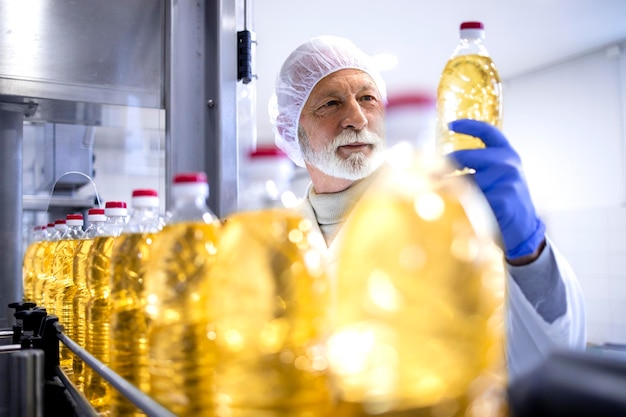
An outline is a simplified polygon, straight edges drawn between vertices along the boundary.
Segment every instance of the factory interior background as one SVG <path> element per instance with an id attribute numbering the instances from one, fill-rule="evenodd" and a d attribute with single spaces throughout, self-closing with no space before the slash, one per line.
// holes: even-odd
<path id="1" fill-rule="evenodd" d="M 366 52 L 387 60 L 389 68 L 383 72 L 391 99 L 408 95 L 419 98 L 412 107 L 389 108 L 388 128 L 395 136 L 388 141 L 411 140 L 421 146 L 431 141 L 434 96 L 440 72 L 457 42 L 459 22 L 478 19 L 486 25 L 486 45 L 503 79 L 504 109 L 504 131 L 521 156 L 534 201 L 546 223 L 550 239 L 569 261 L 581 282 L 587 303 L 589 344 L 626 344 L 626 24 L 626 0 L 536 0 L 501 2 L 493 0 L 443 0 L 438 2 L 401 0 L 386 2 L 366 0 L 300 2 L 265 0 L 251 3 L 246 24 L 256 35 L 253 65 L 254 81 L 239 88 L 238 126 L 246 126 L 239 138 L 241 171 L 246 164 L 246 151 L 255 146 L 273 144 L 273 136 L 267 115 L 267 104 L 278 69 L 290 50 L 311 37 L 327 33 L 350 38 Z M 103 111 L 101 124 L 77 133 L 93 150 L 94 184 L 86 183 L 78 192 L 89 196 L 96 186 L 101 200 L 129 199 L 132 188 L 156 188 L 164 194 L 165 113 L 160 109 L 135 107 L 107 106 Z M 41 124 L 24 123 L 24 193 L 38 185 L 44 134 Z M 306 173 L 294 168 L 290 184 L 295 195 L 301 195 L 307 182 Z M 25 225 L 36 221 L 34 212 L 27 212 Z M 239 31 L 244 23 L 238 18 Z"/>

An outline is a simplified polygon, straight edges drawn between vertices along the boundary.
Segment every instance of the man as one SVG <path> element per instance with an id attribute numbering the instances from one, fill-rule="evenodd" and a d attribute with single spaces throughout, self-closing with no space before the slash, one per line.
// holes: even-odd
<path id="1" fill-rule="evenodd" d="M 304 214 L 318 224 L 331 252 L 337 235 L 351 208 L 370 184 L 375 173 L 383 162 L 384 142 L 384 111 L 386 96 L 385 84 L 369 57 L 346 39 L 328 36 L 313 39 L 294 50 L 284 63 L 279 74 L 270 108 L 270 116 L 275 129 L 277 145 L 299 166 L 306 167 L 312 180 L 301 208 Z M 586 341 L 585 312 L 581 290 L 574 274 L 568 264 L 545 236 L 545 224 L 537 217 L 522 171 L 519 157 L 499 130 L 489 124 L 472 120 L 458 120 L 450 124 L 451 130 L 478 137 L 487 145 L 485 149 L 457 151 L 449 156 L 461 166 L 476 170 L 473 177 L 494 212 L 503 240 L 508 272 L 508 296 L 507 357 L 510 377 L 514 378 L 540 363 L 553 350 L 559 348 L 584 348 Z"/>

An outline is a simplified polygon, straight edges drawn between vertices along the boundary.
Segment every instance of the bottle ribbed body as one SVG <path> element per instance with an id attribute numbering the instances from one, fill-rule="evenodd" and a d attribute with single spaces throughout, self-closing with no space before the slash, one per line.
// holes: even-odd
<path id="1" fill-rule="evenodd" d="M 59 240 L 53 268 L 55 272 L 56 282 L 56 292 L 55 308 L 60 322 L 63 326 L 65 334 L 74 341 L 74 307 L 73 303 L 76 290 L 76 286 L 74 285 L 73 274 L 74 254 L 79 241 L 75 239 Z M 62 342 L 60 345 L 60 365 L 64 372 L 69 375 L 73 375 L 73 354 Z"/>
<path id="2" fill-rule="evenodd" d="M 90 298 L 89 292 L 86 281 L 87 273 L 87 258 L 94 241 L 93 237 L 79 241 L 76 249 L 74 258 L 73 275 L 76 290 L 73 301 L 74 322 L 73 323 L 73 340 L 82 347 L 86 349 L 86 339 L 87 325 L 86 314 L 87 304 Z M 80 391 L 84 390 L 85 374 L 84 368 L 87 367 L 78 356 L 74 356 L 72 363 L 75 384 Z"/>
<path id="3" fill-rule="evenodd" d="M 418 167 L 384 173 L 359 201 L 345 224 L 337 260 L 337 312 L 333 333 L 328 342 L 329 361 L 337 381 L 341 398 L 347 409 L 376 410 L 420 416 L 445 414 L 456 416 L 506 416 L 505 319 L 505 274 L 502 254 L 495 242 L 495 222 L 486 203 L 463 176 L 448 177 L 449 167 L 436 171 L 424 170 Z"/>
<path id="4" fill-rule="evenodd" d="M 219 229 L 218 222 L 205 223 L 199 222 L 183 222 L 166 225 L 160 233 L 146 272 L 147 309 L 150 319 L 149 342 L 150 395 L 158 402 L 178 416 L 214 415 L 213 378 L 216 348 L 210 329 L 210 309 L 202 289 L 208 279 L 214 260 Z"/>
<path id="5" fill-rule="evenodd" d="M 116 237 L 112 236 L 101 236 L 95 238 L 87 260 L 87 285 L 90 295 L 86 310 L 87 331 L 86 340 L 86 349 L 94 356 L 104 364 L 108 366 L 110 362 L 110 317 L 111 313 L 110 292 L 110 262 L 113 244 Z M 85 367 L 85 386 L 84 390 L 85 396 L 98 413 L 106 415 L 110 414 L 111 387 L 100 375 L 89 367 Z"/>
<path id="6" fill-rule="evenodd" d="M 24 253 L 22 267 L 23 293 L 23 301 L 35 302 L 35 285 L 36 277 L 34 269 L 35 258 L 37 250 L 41 242 L 36 240 L 31 242 L 27 247 Z"/>
<path id="7" fill-rule="evenodd" d="M 52 314 L 57 315 L 56 306 L 56 298 L 58 291 L 58 287 L 56 277 L 54 273 L 54 264 L 56 252 L 59 244 L 59 240 L 49 242 L 43 255 L 42 264 L 43 280 L 41 286 L 41 292 L 42 304 L 46 309 L 48 314 Z"/>
<path id="8" fill-rule="evenodd" d="M 119 236 L 114 244 L 111 261 L 111 344 L 110 348 L 111 356 L 110 368 L 142 391 L 149 393 L 150 379 L 148 365 L 148 318 L 146 310 L 145 269 L 151 257 L 155 241 L 158 237 L 158 232 L 152 233 L 123 233 Z M 112 397 L 112 416 L 145 416 L 141 411 L 118 392 L 114 390 Z"/>
<path id="9" fill-rule="evenodd" d="M 293 416 L 307 415 L 313 417 L 330 415 L 333 400 L 324 352 L 324 339 L 328 332 L 329 294 L 330 288 L 325 271 L 322 250 L 324 243 L 321 235 L 312 233 L 312 223 L 296 213 L 285 209 L 265 209 L 234 214 L 226 220 L 220 238 L 215 265 L 206 289 L 218 352 L 215 377 L 217 405 L 219 409 L 238 416 L 278 415 Z"/>

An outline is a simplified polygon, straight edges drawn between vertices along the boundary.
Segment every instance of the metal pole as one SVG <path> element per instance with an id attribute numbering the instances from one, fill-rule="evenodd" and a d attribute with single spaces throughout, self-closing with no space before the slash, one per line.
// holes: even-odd
<path id="1" fill-rule="evenodd" d="M 235 12 L 235 0 L 166 0 L 165 80 L 166 140 L 165 151 L 166 155 L 166 207 L 171 208 L 170 181 L 176 172 L 201 170 L 207 174 L 210 187 L 209 206 L 221 218 L 236 210 L 237 198 L 238 149 L 237 142 L 237 38 Z"/>
<path id="2" fill-rule="evenodd" d="M 62 333 L 62 328 L 59 324 L 55 325 L 58 332 L 57 336 L 67 347 L 89 366 L 100 375 L 129 400 L 138 407 L 150 417 L 174 417 L 176 416 L 156 402 L 146 394 L 131 384 L 81 347 L 75 342 Z"/>
<path id="3" fill-rule="evenodd" d="M 12 312 L 7 305 L 13 302 L 21 301 L 23 292 L 22 287 L 22 180 L 22 144 L 24 115 L 34 113 L 34 104 L 22 103 L 0 102 L 0 156 L 2 160 L 0 164 L 0 234 L 0 329 L 11 327 L 12 319 Z"/>

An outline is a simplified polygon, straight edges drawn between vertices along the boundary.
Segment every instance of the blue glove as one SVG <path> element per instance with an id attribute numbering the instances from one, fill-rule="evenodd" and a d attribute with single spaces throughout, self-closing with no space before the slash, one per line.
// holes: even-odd
<path id="1" fill-rule="evenodd" d="M 515 150 L 511 147 L 506 138 L 496 127 L 484 122 L 467 119 L 463 119 L 449 123 L 450 130 L 480 138 L 485 143 L 486 149 L 461 150 L 450 153 L 449 157 L 461 167 L 473 168 L 476 172 L 473 176 L 478 186 L 484 194 L 497 220 L 503 240 L 507 259 L 514 259 L 534 253 L 545 240 L 545 225 L 537 216 L 523 173 L 520 158 Z"/>

